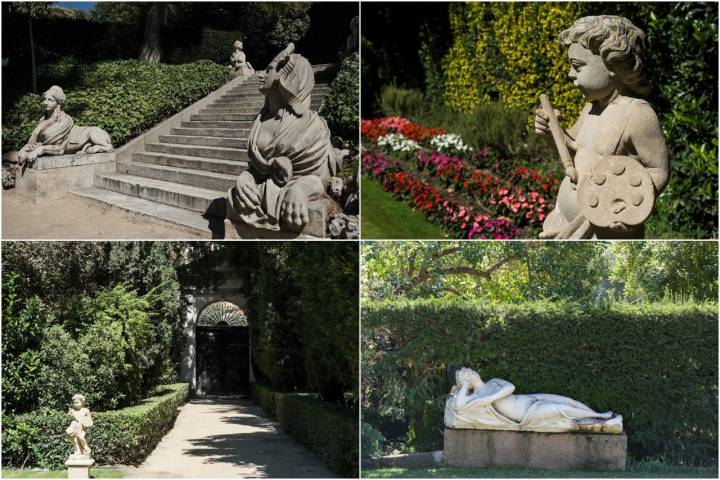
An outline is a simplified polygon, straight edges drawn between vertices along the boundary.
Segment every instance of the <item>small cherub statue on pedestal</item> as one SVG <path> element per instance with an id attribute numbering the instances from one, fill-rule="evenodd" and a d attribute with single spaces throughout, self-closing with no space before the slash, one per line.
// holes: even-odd
<path id="1" fill-rule="evenodd" d="M 73 405 L 68 411 L 68 415 L 74 419 L 66 430 L 67 435 L 73 443 L 74 447 L 74 457 L 90 457 L 91 450 L 88 445 L 86 438 L 87 429 L 93 425 L 93 423 L 90 410 L 86 406 L 86 400 L 84 395 L 80 394 L 73 395 Z"/>
<path id="2" fill-rule="evenodd" d="M 540 238 L 569 239 L 592 238 L 603 239 L 644 238 L 644 223 L 652 212 L 655 200 L 667 185 L 670 172 L 668 153 L 657 115 L 644 97 L 649 93 L 650 87 L 643 59 L 645 34 L 624 17 L 609 15 L 582 17 L 558 36 L 561 44 L 567 48 L 570 66 L 569 77 L 588 101 L 575 124 L 565 131 L 558 123 L 560 112 L 552 108 L 547 96 L 540 96 L 543 108 L 536 110 L 535 131 L 540 134 L 551 133 L 567 174 L 560 187 L 555 208 L 545 220 Z"/>

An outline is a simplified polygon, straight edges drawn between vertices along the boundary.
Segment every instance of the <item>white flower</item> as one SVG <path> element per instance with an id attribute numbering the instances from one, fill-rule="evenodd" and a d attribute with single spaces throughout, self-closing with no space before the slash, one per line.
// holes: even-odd
<path id="1" fill-rule="evenodd" d="M 405 137 L 401 134 L 392 133 L 378 138 L 377 143 L 379 147 L 386 147 L 395 152 L 411 152 L 421 148 L 418 144 L 412 140 Z"/>
<path id="2" fill-rule="evenodd" d="M 460 135 L 452 133 L 453 134 L 444 134 L 433 137 L 430 141 L 430 145 L 436 150 L 441 153 L 465 153 L 473 151 L 472 147 L 465 145 Z"/>

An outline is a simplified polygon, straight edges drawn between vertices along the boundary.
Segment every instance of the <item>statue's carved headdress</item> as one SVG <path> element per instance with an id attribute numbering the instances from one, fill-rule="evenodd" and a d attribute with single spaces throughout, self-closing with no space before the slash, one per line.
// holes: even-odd
<path id="1" fill-rule="evenodd" d="M 277 72 L 277 84 L 283 98 L 287 103 L 292 111 L 299 116 L 304 115 L 310 108 L 312 91 L 314 87 L 314 75 L 311 64 L 306 58 L 299 54 L 294 53 L 295 47 L 293 43 L 289 43 L 287 47 L 277 55 L 269 65 L 268 68 L 274 68 Z"/>

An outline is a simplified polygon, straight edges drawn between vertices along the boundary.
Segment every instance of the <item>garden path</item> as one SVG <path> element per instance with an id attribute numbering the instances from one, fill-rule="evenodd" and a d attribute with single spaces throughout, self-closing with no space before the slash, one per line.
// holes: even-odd
<path id="1" fill-rule="evenodd" d="M 264 411 L 250 400 L 233 397 L 207 397 L 193 400 L 182 407 L 173 428 L 162 440 L 142 465 L 128 468 L 125 476 L 139 478 L 194 478 L 245 477 L 306 478 L 335 476 L 317 456 L 299 444 L 276 423 L 264 416 Z"/>

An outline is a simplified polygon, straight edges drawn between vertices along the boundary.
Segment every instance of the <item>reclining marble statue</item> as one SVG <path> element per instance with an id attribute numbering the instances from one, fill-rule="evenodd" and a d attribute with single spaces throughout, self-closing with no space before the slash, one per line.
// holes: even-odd
<path id="1" fill-rule="evenodd" d="M 445 405 L 444 421 L 446 427 L 457 429 L 503 430 L 538 432 L 575 432 L 619 434 L 623 431 L 622 417 L 612 412 L 597 413 L 589 407 L 573 399 L 559 395 L 549 394 L 514 394 L 515 386 L 508 381 L 497 378 L 484 382 L 476 371 L 469 368 L 462 368 L 456 372 L 456 382 Z"/>
<path id="2" fill-rule="evenodd" d="M 670 171 L 668 153 L 657 115 L 644 97 L 650 92 L 650 86 L 643 61 L 645 34 L 627 19 L 619 16 L 601 15 L 580 18 L 568 29 L 559 34 L 560 43 L 567 48 L 570 66 L 569 77 L 588 101 L 574 125 L 565 131 L 558 122 L 560 112 L 552 108 L 547 96 L 541 96 L 542 107 L 535 112 L 535 131 L 540 134 L 551 134 L 565 168 L 565 176 L 559 190 L 555 208 L 546 218 L 540 238 L 570 239 L 591 238 L 644 238 L 644 223 L 652 212 L 655 200 L 668 183 Z"/>
<path id="3" fill-rule="evenodd" d="M 16 152 L 9 152 L 5 158 L 9 163 L 22 167 L 31 166 L 38 157 L 49 155 L 60 155 L 82 153 L 92 154 L 96 153 L 109 152 L 113 150 L 110 135 L 100 127 L 82 127 L 74 124 L 74 119 L 64 111 L 65 101 L 65 92 L 58 86 L 52 86 L 43 95 L 43 101 L 44 113 L 26 145 Z"/>
<path id="4" fill-rule="evenodd" d="M 294 52 L 294 46 L 291 42 L 267 67 L 261 91 L 265 96 L 264 106 L 252 124 L 248 142 L 249 168 L 237 178 L 236 185 L 229 190 L 227 196 L 227 218 L 232 221 L 270 230 L 301 230 L 309 221 L 309 203 L 321 197 L 325 191 L 324 183 L 340 168 L 344 152 L 333 147 L 330 140 L 330 132 L 324 119 L 310 109 L 312 91 L 314 86 L 314 74 L 309 60 Z"/>

